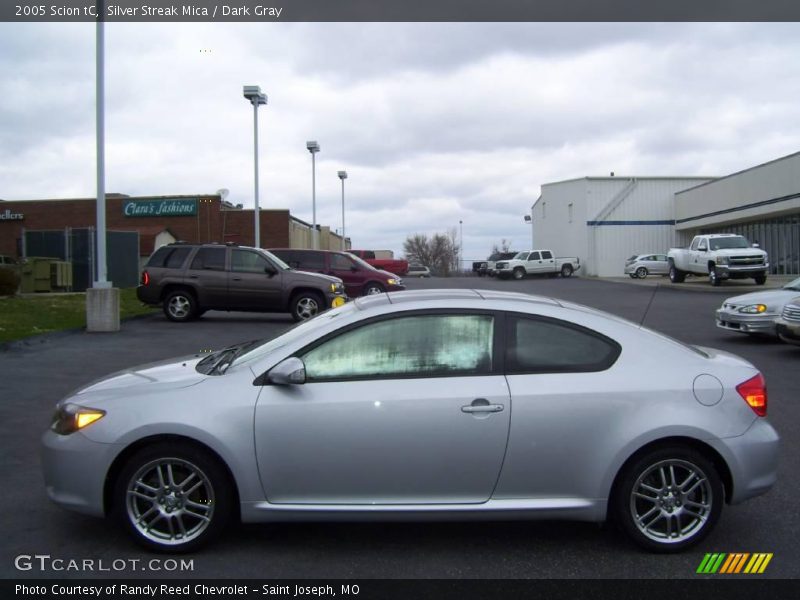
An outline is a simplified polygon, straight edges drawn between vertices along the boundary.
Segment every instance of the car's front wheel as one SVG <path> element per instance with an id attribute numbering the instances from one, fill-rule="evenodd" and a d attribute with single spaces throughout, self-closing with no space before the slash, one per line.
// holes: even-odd
<path id="1" fill-rule="evenodd" d="M 624 531 L 638 545 L 648 550 L 658 552 L 675 552 L 683 550 L 701 541 L 711 530 L 719 518 L 724 500 L 724 489 L 719 475 L 713 464 L 697 451 L 675 445 L 652 451 L 637 459 L 627 467 L 616 490 L 614 501 L 615 517 Z"/>
<path id="2" fill-rule="evenodd" d="M 319 296 L 312 292 L 301 292 L 292 299 L 291 310 L 292 316 L 295 321 L 303 321 L 313 317 L 323 310 L 323 304 Z"/>
<path id="3" fill-rule="evenodd" d="M 512 275 L 514 279 L 519 280 L 523 279 L 525 276 L 525 271 L 522 267 L 518 267 L 513 270 Z"/>
<path id="4" fill-rule="evenodd" d="M 647 269 L 644 267 L 639 267 L 636 271 L 636 277 L 639 278 L 643 279 L 647 277 L 648 273 Z"/>
<path id="5" fill-rule="evenodd" d="M 364 288 L 362 295 L 366 296 L 380 294 L 385 291 L 383 287 L 379 284 L 374 282 L 366 285 Z"/>
<path id="6" fill-rule="evenodd" d="M 233 510 L 233 499 L 229 479 L 220 463 L 206 451 L 189 444 L 158 443 L 134 453 L 124 466 L 117 481 L 114 498 L 114 514 L 136 541 L 149 549 L 171 553 L 192 551 L 207 543 L 222 531 Z"/>

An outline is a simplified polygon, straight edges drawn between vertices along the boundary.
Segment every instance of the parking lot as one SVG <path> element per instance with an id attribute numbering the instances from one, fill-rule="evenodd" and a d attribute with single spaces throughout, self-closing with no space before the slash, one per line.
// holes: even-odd
<path id="1" fill-rule="evenodd" d="M 534 577 L 669 578 L 692 577 L 706 552 L 770 552 L 775 554 L 764 577 L 799 577 L 797 541 L 800 528 L 798 473 L 800 469 L 800 413 L 796 396 L 800 349 L 769 339 L 751 339 L 716 329 L 712 315 L 726 295 L 672 286 L 666 280 L 652 286 L 581 278 L 502 281 L 486 278 L 407 280 L 409 288 L 463 287 L 503 289 L 557 297 L 605 310 L 663 332 L 688 343 L 714 347 L 744 356 L 763 372 L 769 385 L 769 418 L 782 437 L 779 483 L 768 495 L 725 509 L 716 530 L 698 547 L 684 554 L 666 556 L 641 553 L 610 527 L 568 522 L 512 522 L 388 524 L 275 524 L 236 526 L 208 549 L 193 555 L 193 572 L 149 572 L 150 576 L 309 578 L 525 578 Z M 131 570 L 104 572 L 18 571 L 13 558 L 20 554 L 47 554 L 67 560 L 153 558 L 131 543 L 122 531 L 103 521 L 65 512 L 49 502 L 44 491 L 38 454 L 39 437 L 48 425 L 55 402 L 77 387 L 110 372 L 144 362 L 192 353 L 250 339 L 276 336 L 292 324 L 288 315 L 210 312 L 196 322 L 178 324 L 167 321 L 161 313 L 125 322 L 120 334 L 65 333 L 14 344 L 0 351 L 0 414 L 3 424 L 2 498 L 3 532 L 0 577 L 51 577 L 132 576 Z M 744 292 L 732 285 L 730 295 Z"/>

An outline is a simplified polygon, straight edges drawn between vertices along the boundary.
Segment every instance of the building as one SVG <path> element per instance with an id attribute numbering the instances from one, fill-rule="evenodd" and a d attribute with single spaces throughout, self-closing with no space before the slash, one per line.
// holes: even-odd
<path id="1" fill-rule="evenodd" d="M 800 152 L 723 177 L 588 177 L 542 185 L 540 198 L 530 207 L 534 247 L 550 247 L 560 256 L 578 255 L 584 267 L 581 273 L 594 276 L 621 276 L 627 256 L 644 253 L 666 253 L 670 247 L 687 245 L 693 236 L 702 233 L 728 232 L 741 234 L 767 251 L 770 258 L 770 269 L 772 274 L 800 274 Z"/>
<path id="2" fill-rule="evenodd" d="M 158 246 L 179 240 L 189 242 L 230 242 L 248 246 L 254 245 L 255 218 L 253 209 L 246 210 L 225 201 L 218 195 L 190 195 L 133 197 L 122 194 L 106 194 L 106 226 L 109 233 L 109 278 L 117 284 L 114 273 L 127 273 L 117 278 L 126 285 L 131 285 L 131 277 Z M 86 241 L 93 238 L 93 229 L 96 224 L 96 199 L 47 199 L 49 200 L 0 201 L 0 255 L 8 255 L 20 258 L 28 256 L 53 256 L 70 261 L 87 272 L 75 278 L 84 285 L 94 271 L 92 245 Z M 285 209 L 260 209 L 259 216 L 261 246 L 265 248 L 274 247 L 308 248 L 312 246 L 312 225 L 295 217 Z M 318 225 L 319 248 L 341 250 L 342 238 L 327 227 Z M 116 268 L 124 262 L 125 268 Z M 112 239 L 111 232 L 119 235 Z"/>

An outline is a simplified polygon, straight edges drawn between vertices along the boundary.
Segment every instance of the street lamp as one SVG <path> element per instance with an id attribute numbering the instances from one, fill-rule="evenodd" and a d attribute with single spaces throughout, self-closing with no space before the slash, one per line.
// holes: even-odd
<path id="1" fill-rule="evenodd" d="M 260 239 L 259 187 L 258 135 L 258 105 L 267 105 L 267 95 L 261 92 L 260 86 L 243 86 L 243 96 L 252 104 L 254 112 L 254 185 L 255 208 L 254 212 L 255 242 L 255 247 L 261 248 Z"/>
<path id="2" fill-rule="evenodd" d="M 346 251 L 345 230 L 345 206 L 344 185 L 344 181 L 347 177 L 347 171 L 338 171 L 337 175 L 341 181 L 342 193 L 342 225 L 341 248 L 342 251 Z"/>
<path id="3" fill-rule="evenodd" d="M 459 257 L 459 261 L 458 270 L 461 271 L 463 270 L 463 221 L 459 220 L 460 230 L 460 234 Z"/>
<path id="4" fill-rule="evenodd" d="M 316 219 L 316 208 L 315 185 L 315 154 L 320 151 L 320 145 L 315 141 L 307 141 L 306 146 L 312 157 L 312 238 L 312 245 L 313 249 L 318 250 L 318 245 L 317 226 Z"/>

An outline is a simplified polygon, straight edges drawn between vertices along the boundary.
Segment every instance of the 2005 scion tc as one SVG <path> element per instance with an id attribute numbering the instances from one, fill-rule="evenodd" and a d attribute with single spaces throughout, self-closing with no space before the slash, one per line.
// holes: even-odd
<path id="1" fill-rule="evenodd" d="M 174 552 L 193 550 L 220 533 L 227 521 L 400 519 L 549 518 L 602 521 L 612 517 L 642 548 L 676 552 L 697 543 L 713 528 L 725 503 L 735 504 L 764 493 L 775 483 L 778 436 L 766 419 L 767 393 L 763 377 L 753 365 L 731 354 L 686 345 L 629 322 L 586 307 L 542 297 L 482 290 L 427 290 L 370 296 L 319 315 L 271 341 L 246 343 L 208 354 L 138 367 L 95 382 L 59 402 L 52 426 L 42 439 L 47 492 L 56 503 L 79 512 L 116 518 L 138 541 L 153 549 Z"/>

